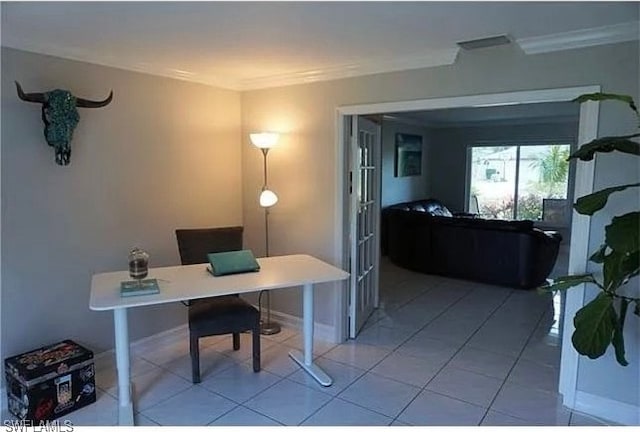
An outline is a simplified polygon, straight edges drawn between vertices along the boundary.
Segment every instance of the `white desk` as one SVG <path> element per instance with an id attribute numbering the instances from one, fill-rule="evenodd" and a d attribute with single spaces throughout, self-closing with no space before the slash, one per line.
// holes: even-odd
<path id="1" fill-rule="evenodd" d="M 118 375 L 119 425 L 133 425 L 133 408 L 131 396 L 128 325 L 127 320 L 127 308 L 138 307 L 231 294 L 239 294 L 302 285 L 304 290 L 303 303 L 303 323 L 304 355 L 297 351 L 292 351 L 288 354 L 324 387 L 332 384 L 332 379 L 313 362 L 313 284 L 348 279 L 349 273 L 308 255 L 289 255 L 257 259 L 262 269 L 258 272 L 218 277 L 211 276 L 206 270 L 206 264 L 157 268 L 150 268 L 148 277 L 159 279 L 160 294 L 121 298 L 120 293 L 120 281 L 130 280 L 128 271 L 95 274 L 92 278 L 90 302 L 90 308 L 97 311 L 112 310 L 114 315 L 116 361 Z"/>

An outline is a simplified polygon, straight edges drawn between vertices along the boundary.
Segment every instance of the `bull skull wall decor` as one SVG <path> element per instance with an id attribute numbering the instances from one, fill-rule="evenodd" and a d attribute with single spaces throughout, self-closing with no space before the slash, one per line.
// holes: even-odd
<path id="1" fill-rule="evenodd" d="M 108 97 L 101 101 L 94 101 L 78 98 L 72 95 L 69 91 L 57 89 L 43 93 L 24 93 L 19 83 L 16 81 L 17 92 L 20 99 L 29 102 L 39 103 L 42 104 L 42 118 L 45 124 L 44 134 L 47 143 L 55 149 L 55 160 L 58 165 L 64 166 L 69 164 L 71 152 L 70 143 L 75 128 L 79 121 L 79 115 L 76 107 L 91 108 L 98 108 L 106 106 L 111 102 L 113 95 L 113 91 L 111 91 Z"/>

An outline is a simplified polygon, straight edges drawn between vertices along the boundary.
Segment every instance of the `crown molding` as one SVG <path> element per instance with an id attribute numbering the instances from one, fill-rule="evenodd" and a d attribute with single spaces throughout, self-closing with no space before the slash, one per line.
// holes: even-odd
<path id="1" fill-rule="evenodd" d="M 217 76 L 206 76 L 177 69 L 170 69 L 156 66 L 152 64 L 141 62 L 133 64 L 128 62 L 122 62 L 111 56 L 102 54 L 99 58 L 74 48 L 66 48 L 51 44 L 35 44 L 22 41 L 18 44 L 14 44 L 3 41 L 2 47 L 48 56 L 56 57 L 64 59 L 140 73 L 206 85 L 228 90 L 233 90 L 238 91 L 242 90 L 239 86 L 237 80 L 227 79 Z"/>
<path id="2" fill-rule="evenodd" d="M 640 39 L 640 21 L 631 21 L 631 22 L 586 29 L 535 37 L 515 39 L 526 54 L 536 54 L 601 45 L 631 41 Z"/>
<path id="3" fill-rule="evenodd" d="M 449 49 L 435 50 L 417 55 L 397 58 L 385 58 L 366 62 L 346 64 L 324 68 L 250 79 L 241 80 L 239 84 L 240 90 L 252 90 L 324 81 L 389 72 L 449 65 L 455 62 L 459 49 L 459 47 Z"/>

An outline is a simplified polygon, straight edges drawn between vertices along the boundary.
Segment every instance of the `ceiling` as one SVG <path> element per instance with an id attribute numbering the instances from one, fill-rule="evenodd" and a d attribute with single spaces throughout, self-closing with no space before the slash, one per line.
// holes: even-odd
<path id="1" fill-rule="evenodd" d="M 454 63 L 458 51 L 456 42 L 503 34 L 521 45 L 549 36 L 568 35 L 573 39 L 589 40 L 587 32 L 613 28 L 619 36 L 623 23 L 637 26 L 640 6 L 636 2 L 2 2 L 2 45 L 19 49 L 237 89 L 246 89 Z M 637 29 L 626 25 L 623 40 L 637 37 Z"/>
<path id="2" fill-rule="evenodd" d="M 511 124 L 552 123 L 578 122 L 580 107 L 574 102 L 546 102 L 542 103 L 519 104 L 481 107 L 471 107 L 408 112 L 404 113 L 391 113 L 385 114 L 385 118 L 406 123 L 437 128 L 443 128 L 455 126 L 470 126 L 490 123 L 494 125 L 506 123 Z"/>

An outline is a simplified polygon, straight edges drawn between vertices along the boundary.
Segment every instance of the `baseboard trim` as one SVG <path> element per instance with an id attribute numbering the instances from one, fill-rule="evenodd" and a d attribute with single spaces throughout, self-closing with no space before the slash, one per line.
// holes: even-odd
<path id="1" fill-rule="evenodd" d="M 640 425 L 640 407 L 615 400 L 606 398 L 582 391 L 576 391 L 575 400 L 575 405 L 573 409 L 624 425 Z"/>
<path id="2" fill-rule="evenodd" d="M 276 322 L 285 328 L 288 328 L 293 330 L 302 331 L 303 325 L 303 319 L 295 316 L 272 310 L 271 312 L 272 320 Z M 335 326 L 315 322 L 314 327 L 314 339 L 318 339 L 324 341 L 332 343 L 340 343 L 340 341 L 336 341 L 336 331 Z"/>
<path id="3" fill-rule="evenodd" d="M 146 337 L 142 338 L 130 343 L 130 349 L 145 344 L 154 340 L 169 337 L 173 333 L 179 333 L 187 331 L 188 324 L 183 324 L 178 326 L 156 333 Z M 94 358 L 100 358 L 111 354 L 115 352 L 114 348 L 113 348 L 94 355 Z"/>
<path id="4" fill-rule="evenodd" d="M 135 348 L 139 346 L 155 340 L 169 337 L 173 334 L 176 334 L 188 332 L 188 324 L 183 324 L 137 340 L 131 343 L 129 348 Z M 302 318 L 272 310 L 271 315 L 274 321 L 281 325 L 281 327 L 302 332 L 303 322 Z M 340 341 L 336 341 L 336 332 L 334 326 L 324 324 L 315 322 L 314 327 L 314 339 L 318 339 L 324 341 L 334 343 L 340 343 Z M 95 354 L 94 358 L 100 358 L 114 353 L 114 349 L 111 349 Z M 253 305 L 257 308 L 259 306 Z"/>

